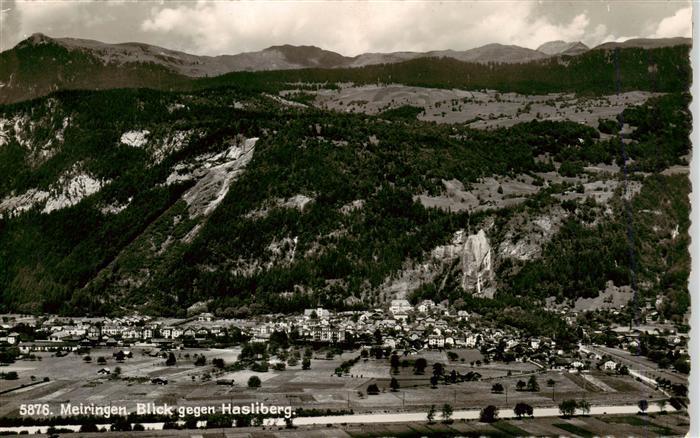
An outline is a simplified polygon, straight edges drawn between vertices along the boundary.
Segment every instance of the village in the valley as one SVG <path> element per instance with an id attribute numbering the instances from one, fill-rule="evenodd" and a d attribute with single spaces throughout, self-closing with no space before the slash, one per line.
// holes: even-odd
<path id="1" fill-rule="evenodd" d="M 544 310 L 556 313 L 577 328 L 582 340 L 572 342 L 552 336 L 534 337 L 509 327 L 496 327 L 481 320 L 479 315 L 428 300 L 412 305 L 406 300 L 393 300 L 387 308 L 364 311 L 333 312 L 322 308 L 307 309 L 300 315 L 262 315 L 240 319 L 222 319 L 193 306 L 187 318 L 156 318 L 140 315 L 109 318 L 9 315 L 0 318 L 0 372 L 3 379 L 0 394 L 0 417 L 15 414 L 28 403 L 40 404 L 57 417 L 64 405 L 114 405 L 134 414 L 137 402 L 167 403 L 180 406 L 200 406 L 224 403 L 264 403 L 294 408 L 296 425 L 330 424 L 335 421 L 370 423 L 372 415 L 404 413 L 424 422 L 431 410 L 438 420 L 442 409 L 449 405 L 447 416 L 465 419 L 491 405 L 505 418 L 522 415 L 513 410 L 519 404 L 526 414 L 548 409 L 561 410 L 566 401 L 573 405 L 573 414 L 628 412 L 631 406 L 651 412 L 680 411 L 687 392 L 687 335 L 659 316 L 651 302 L 643 308 L 640 321 L 591 332 L 579 325 L 584 315 L 573 309 L 549 307 Z M 2 425 L 0 432 L 41 431 L 40 426 L 26 425 Z M 625 310 L 606 310 L 615 316 Z M 320 423 L 312 419 L 324 415 Z"/>

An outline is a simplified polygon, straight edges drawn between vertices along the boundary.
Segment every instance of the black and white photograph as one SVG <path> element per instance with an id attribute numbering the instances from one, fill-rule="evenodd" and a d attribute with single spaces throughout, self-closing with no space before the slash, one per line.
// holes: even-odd
<path id="1" fill-rule="evenodd" d="M 89 437 L 295 438 L 462 437 L 700 437 L 697 381 L 691 377 L 691 356 L 700 351 L 691 319 L 691 291 L 700 291 L 700 236 L 691 181 L 700 184 L 691 144 L 699 136 L 697 50 L 693 43 L 693 16 L 699 4 L 689 0 L 551 1 L 247 0 L 0 0 L 0 436 Z"/>

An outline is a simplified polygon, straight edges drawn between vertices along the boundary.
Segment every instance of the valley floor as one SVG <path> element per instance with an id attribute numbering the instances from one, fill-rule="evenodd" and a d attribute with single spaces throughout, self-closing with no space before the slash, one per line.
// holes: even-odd
<path id="1" fill-rule="evenodd" d="M 205 355 L 209 364 L 213 358 L 224 358 L 228 364 L 238 356 L 239 350 L 188 349 L 176 353 L 179 362 L 174 366 L 165 366 L 162 359 L 149 356 L 137 349 L 133 350 L 134 357 L 118 364 L 112 360 L 114 350 L 102 348 L 91 351 L 93 357 L 107 357 L 107 367 L 121 366 L 123 375 L 118 379 L 110 379 L 96 373 L 106 365 L 84 362 L 80 356 L 74 354 L 58 358 L 46 353 L 38 353 L 41 360 L 16 362 L 2 371 L 17 371 L 22 377 L 21 381 L 5 382 L 2 387 L 17 386 L 17 390 L 0 395 L 0 417 L 15 417 L 22 403 L 47 403 L 55 413 L 62 403 L 125 406 L 131 413 L 137 402 L 189 406 L 215 406 L 224 403 L 248 405 L 254 402 L 308 409 L 353 410 L 353 416 L 300 417 L 293 420 L 298 429 L 286 430 L 283 422 L 277 426 L 267 426 L 267 431 L 279 436 L 385 436 L 391 434 L 411 435 L 417 433 L 427 436 L 447 433 L 462 434 L 497 435 L 501 434 L 556 435 L 568 432 L 577 436 L 612 435 L 636 436 L 683 435 L 688 419 L 667 405 L 667 414 L 660 414 L 654 401 L 667 397 L 663 393 L 638 381 L 631 376 L 622 376 L 597 370 L 578 374 L 565 371 L 542 370 L 530 363 L 493 363 L 472 367 L 468 361 L 481 356 L 477 350 L 455 349 L 466 362 L 450 361 L 444 351 L 426 350 L 420 354 L 431 363 L 441 361 L 447 370 L 455 369 L 460 373 L 475 371 L 482 375 L 482 380 L 430 387 L 429 374 L 417 376 L 409 369 L 402 369 L 396 377 L 401 386 L 398 392 L 389 391 L 390 369 L 387 360 L 362 359 L 340 378 L 333 371 L 344 361 L 357 357 L 359 352 L 347 352 L 332 359 L 312 359 L 311 370 L 303 370 L 298 366 L 285 370 L 257 373 L 247 370 L 219 374 L 210 366 L 195 366 L 190 357 Z M 559 418 L 558 404 L 565 399 L 587 400 L 592 406 L 592 417 Z M 453 424 L 426 425 L 426 413 L 429 405 L 435 405 L 439 421 L 441 406 L 448 402 L 455 410 Z M 493 425 L 478 423 L 479 410 L 490 404 L 499 407 L 503 420 Z M 535 419 L 513 420 L 513 406 L 520 401 L 535 407 Z M 534 374 L 542 385 L 540 392 L 514 391 L 517 380 L 526 380 Z M 206 436 L 249 436 L 241 428 L 228 431 L 207 431 Z M 153 431 L 138 436 L 204 436 L 189 431 L 158 433 Z M 637 402 L 642 399 L 649 400 L 649 416 L 637 416 Z M 253 375 L 259 376 L 263 383 L 259 389 L 248 389 L 245 382 Z M 493 394 L 490 387 L 497 382 L 510 389 L 507 393 Z M 30 374 L 42 379 L 49 376 L 50 382 L 28 386 Z M 149 380 L 154 377 L 168 377 L 168 385 L 152 385 Z M 382 391 L 376 395 L 365 395 L 368 385 L 375 383 Z M 215 384 L 220 379 L 233 379 L 233 385 Z M 550 378 L 555 382 L 555 386 L 544 386 Z"/>

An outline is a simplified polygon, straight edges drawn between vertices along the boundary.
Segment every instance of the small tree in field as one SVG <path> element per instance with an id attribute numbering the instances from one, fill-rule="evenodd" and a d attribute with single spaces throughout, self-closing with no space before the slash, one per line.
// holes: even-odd
<path id="1" fill-rule="evenodd" d="M 527 385 L 527 390 L 533 392 L 538 392 L 540 388 L 536 378 L 533 374 L 529 379 Z"/>
<path id="2" fill-rule="evenodd" d="M 587 415 L 591 412 L 591 407 L 590 403 L 586 400 L 580 400 L 578 403 L 578 409 L 581 411 L 582 415 Z"/>
<path id="3" fill-rule="evenodd" d="M 399 373 L 400 361 L 400 360 L 399 356 L 395 353 L 391 354 L 390 362 L 392 370 L 392 373 L 397 374 Z"/>
<path id="4" fill-rule="evenodd" d="M 451 421 L 451 417 L 453 413 L 453 409 L 451 405 L 449 404 L 444 404 L 442 408 L 442 414 L 443 422 L 446 423 L 450 423 Z"/>
<path id="5" fill-rule="evenodd" d="M 99 431 L 97 427 L 94 423 L 86 423 L 81 426 L 80 431 L 81 433 L 94 432 L 99 432 Z"/>
<path id="6" fill-rule="evenodd" d="M 480 410 L 480 421 L 484 423 L 492 423 L 496 421 L 498 416 L 498 408 L 492 405 L 490 405 Z"/>
<path id="7" fill-rule="evenodd" d="M 578 404 L 576 400 L 571 399 L 562 401 L 559 405 L 559 410 L 561 414 L 565 417 L 569 417 L 574 415 L 577 408 Z"/>
<path id="8" fill-rule="evenodd" d="M 491 392 L 494 393 L 503 393 L 504 389 L 503 385 L 500 383 L 496 383 L 492 385 Z"/>
<path id="9" fill-rule="evenodd" d="M 643 399 L 641 400 L 639 400 L 638 405 L 640 412 L 644 415 L 647 410 L 649 406 L 649 404 L 647 400 Z"/>
<path id="10" fill-rule="evenodd" d="M 434 421 L 434 419 L 436 411 L 435 405 L 431 405 L 429 409 L 428 408 L 427 417 L 428 423 L 432 424 Z"/>
<path id="11" fill-rule="evenodd" d="M 173 366 L 176 364 L 176 360 L 175 355 L 171 352 L 170 352 L 167 359 L 165 363 L 167 367 L 168 366 Z"/>
<path id="12" fill-rule="evenodd" d="M 247 384 L 249 388 L 259 388 L 261 385 L 261 381 L 259 377 L 254 375 L 250 377 Z"/>
<path id="13" fill-rule="evenodd" d="M 515 415 L 519 418 L 521 418 L 526 415 L 528 416 L 532 416 L 533 414 L 533 407 L 526 403 L 520 402 L 515 405 L 514 411 Z"/>
<path id="14" fill-rule="evenodd" d="M 415 362 L 414 366 L 415 370 L 415 374 L 419 375 L 424 374 L 425 370 L 427 367 L 427 362 L 425 358 L 418 358 Z"/>
<path id="15" fill-rule="evenodd" d="M 390 387 L 392 392 L 397 392 L 400 387 L 400 385 L 397 379 L 396 378 L 392 378 L 390 383 Z"/>
<path id="16" fill-rule="evenodd" d="M 659 411 L 663 413 L 665 411 L 667 403 L 667 400 L 665 399 L 661 399 L 656 402 L 657 406 L 659 407 Z"/>

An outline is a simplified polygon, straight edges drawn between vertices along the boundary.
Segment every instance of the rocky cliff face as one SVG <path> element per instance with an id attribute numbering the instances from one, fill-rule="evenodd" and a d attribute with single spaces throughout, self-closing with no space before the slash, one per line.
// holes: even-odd
<path id="1" fill-rule="evenodd" d="M 159 217 L 136 239 L 121 252 L 111 264 L 97 274 L 95 279 L 86 287 L 100 290 L 108 290 L 113 294 L 127 295 L 130 288 L 141 287 L 151 281 L 158 266 L 167 263 L 192 242 L 202 229 L 206 221 L 223 200 L 227 194 L 231 185 L 244 171 L 254 154 L 257 137 L 249 138 L 238 136 L 227 140 L 228 148 L 218 153 L 209 153 L 196 156 L 193 160 L 176 164 L 165 185 L 186 181 L 194 182 L 191 188 L 184 192 L 181 199 Z"/>
<path id="2" fill-rule="evenodd" d="M 435 281 L 442 284 L 448 275 L 456 275 L 459 279 L 459 284 L 466 293 L 481 297 L 493 298 L 495 291 L 494 258 L 490 241 L 484 229 L 480 229 L 476 234 L 468 235 L 466 230 L 460 230 L 454 233 L 451 243 L 435 247 L 425 261 L 406 268 L 394 279 L 386 282 L 383 288 L 389 296 L 404 299 L 425 283 Z"/>
<path id="3" fill-rule="evenodd" d="M 235 140 L 231 146 L 226 151 L 197 160 L 205 165 L 197 163 L 199 167 L 192 172 L 192 178 L 196 178 L 196 174 L 201 175 L 196 184 L 184 194 L 183 198 L 189 206 L 189 213 L 191 218 L 211 213 L 216 208 L 226 195 L 231 183 L 249 162 L 252 158 L 255 144 L 259 138 L 250 138 L 240 142 Z"/>
<path id="4" fill-rule="evenodd" d="M 526 212 L 522 212 L 513 216 L 504 227 L 505 232 L 498 246 L 497 255 L 500 259 L 509 258 L 521 262 L 525 262 L 539 258 L 542 254 L 543 246 L 552 239 L 568 216 L 567 212 L 559 206 L 552 206 L 542 214 L 536 215 L 531 215 Z"/>
<path id="5" fill-rule="evenodd" d="M 79 162 L 69 170 L 63 174 L 46 191 L 39 188 L 32 188 L 18 195 L 9 195 L 0 199 L 0 218 L 17 216 L 34 208 L 43 207 L 40 212 L 48 213 L 78 204 L 81 200 L 98 192 L 105 185 L 110 181 L 97 179 L 82 170 Z"/>
<path id="6" fill-rule="evenodd" d="M 494 276 L 493 267 L 493 257 L 490 242 L 482 228 L 478 233 L 468 236 L 461 251 L 461 268 L 463 273 L 462 282 L 462 288 L 466 291 L 478 296 L 482 296 L 492 298 L 495 292 L 493 285 Z"/>

